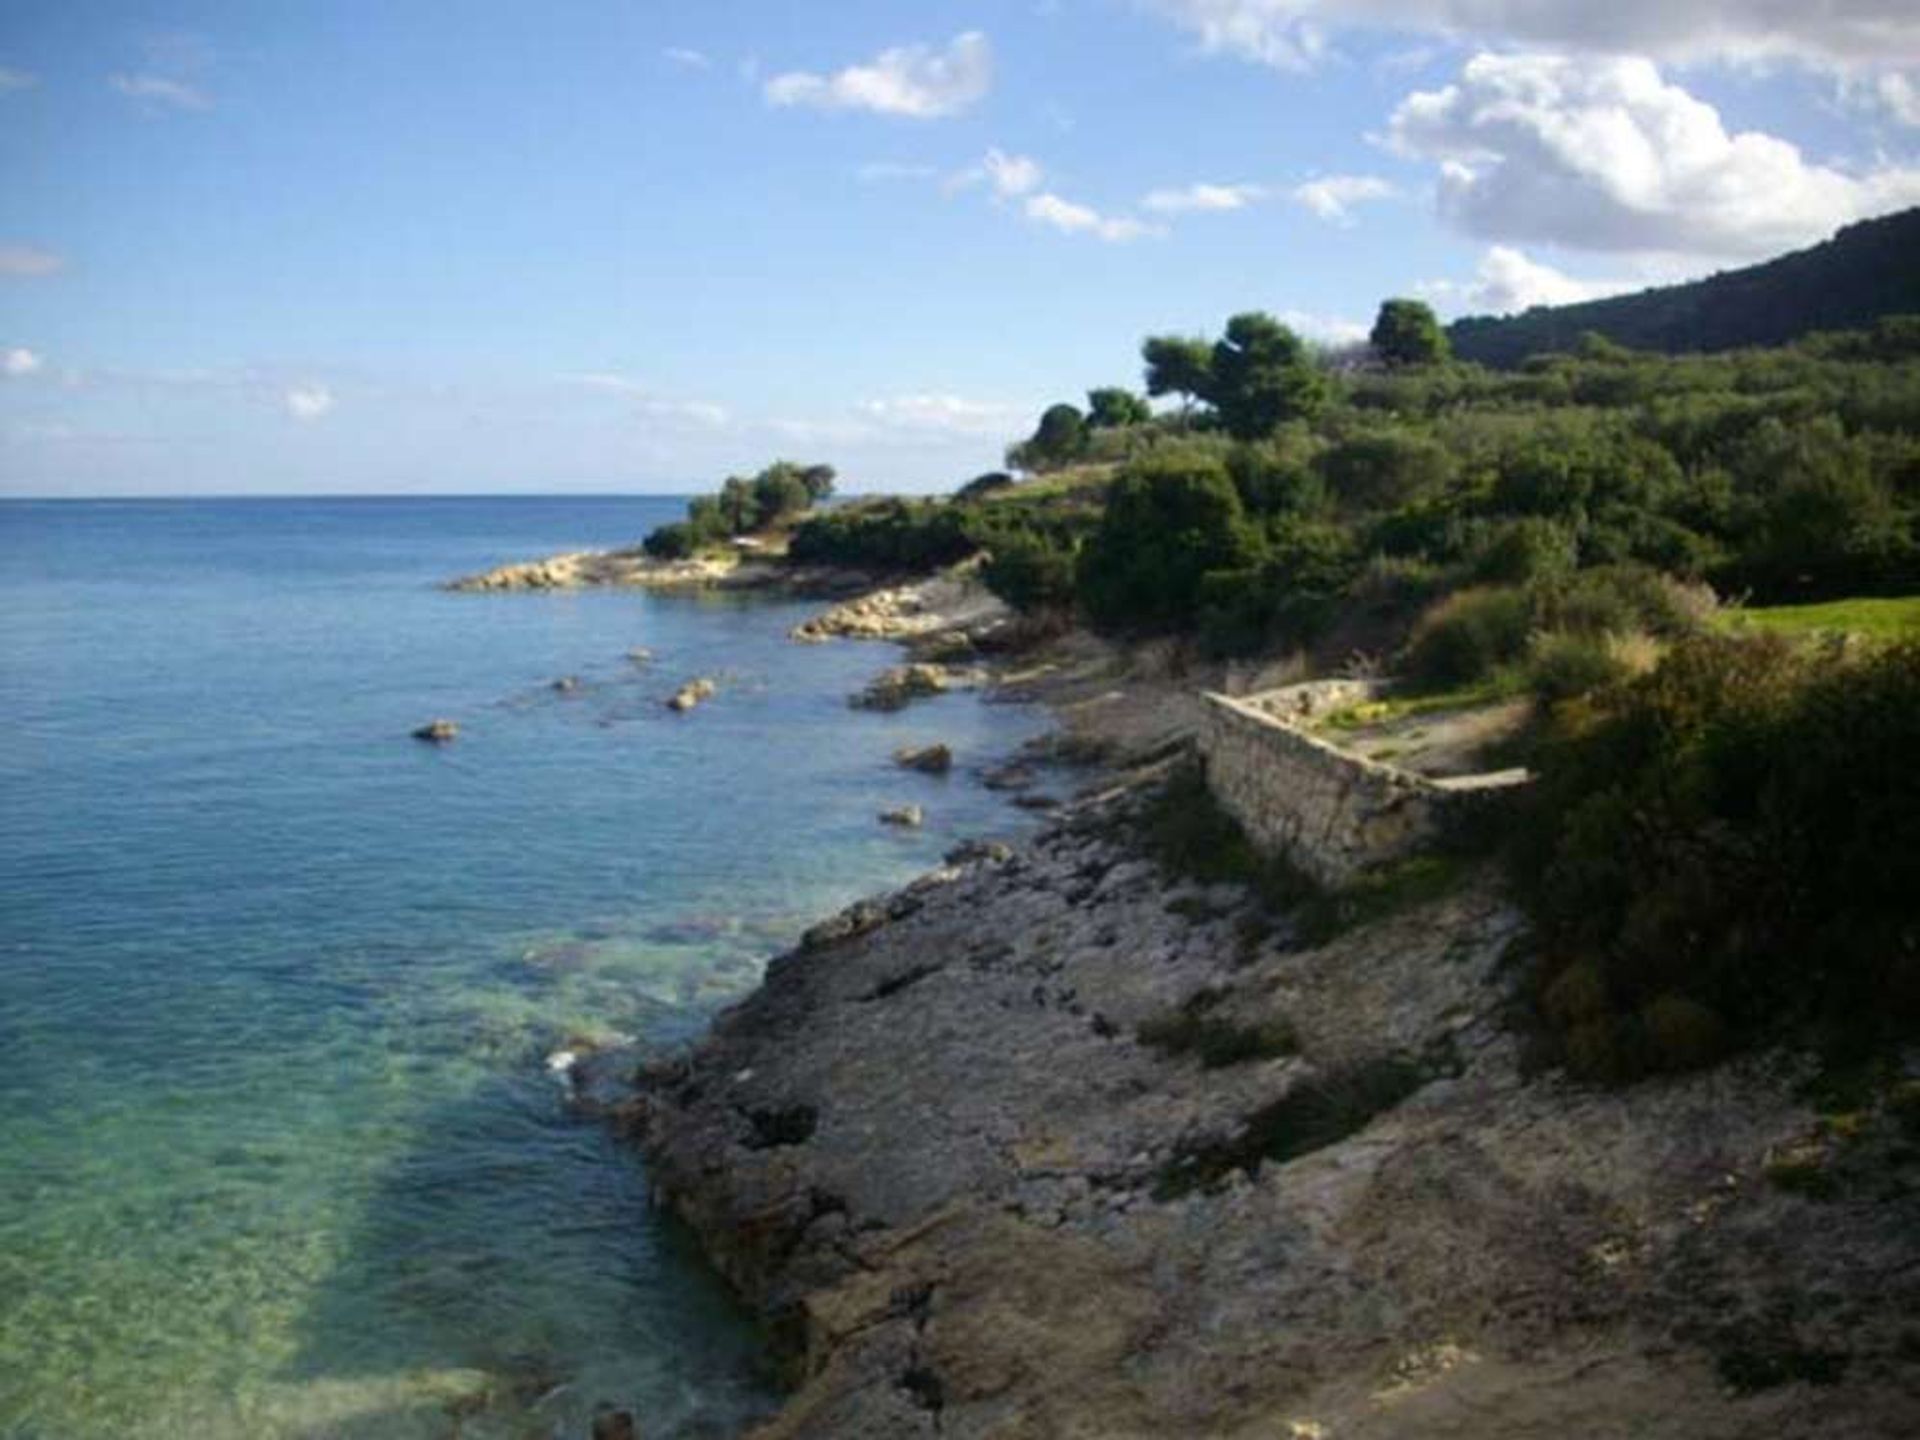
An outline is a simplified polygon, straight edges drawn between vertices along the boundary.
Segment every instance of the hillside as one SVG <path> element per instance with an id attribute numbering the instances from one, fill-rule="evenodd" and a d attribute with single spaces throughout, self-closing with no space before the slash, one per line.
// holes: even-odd
<path id="1" fill-rule="evenodd" d="M 1704 280 L 1574 305 L 1535 308 L 1513 318 L 1467 317 L 1448 327 L 1454 350 L 1461 358 L 1497 366 L 1513 366 L 1533 353 L 1570 350 L 1584 332 L 1595 332 L 1627 347 L 1670 353 L 1781 344 L 1815 331 L 1865 327 L 1885 315 L 1920 312 L 1920 207 L 1846 227 L 1821 244 L 1750 267 L 1719 273 Z"/>

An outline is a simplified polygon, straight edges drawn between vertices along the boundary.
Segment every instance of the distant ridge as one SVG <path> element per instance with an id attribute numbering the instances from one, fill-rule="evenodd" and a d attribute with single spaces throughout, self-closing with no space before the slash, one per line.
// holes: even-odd
<path id="1" fill-rule="evenodd" d="M 1722 272 L 1702 280 L 1567 306 L 1535 307 L 1513 318 L 1467 317 L 1447 329 L 1455 352 L 1462 358 L 1502 367 L 1516 365 L 1533 353 L 1571 350 L 1584 332 L 1596 332 L 1624 346 L 1661 352 L 1708 351 L 1788 342 L 1814 331 L 1865 327 L 1886 314 L 1920 313 L 1920 206 L 1888 216 L 1848 225 L 1826 242 L 1743 269 Z"/>

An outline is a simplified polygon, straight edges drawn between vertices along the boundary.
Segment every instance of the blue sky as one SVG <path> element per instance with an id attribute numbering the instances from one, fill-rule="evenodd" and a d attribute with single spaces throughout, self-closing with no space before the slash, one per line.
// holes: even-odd
<path id="1" fill-rule="evenodd" d="M 992 464 L 1044 404 L 1101 383 L 1136 383 L 1142 334 L 1214 331 L 1232 311 L 1263 307 L 1323 340 L 1350 338 L 1387 294 L 1425 294 L 1445 313 L 1507 309 L 1721 269 L 1819 239 L 1846 221 L 1920 202 L 1920 11 L 1884 0 L 1749 0 L 1112 0 L 982 3 L 388 3 L 112 5 L 7 0 L 0 26 L 0 494 L 102 494 L 690 490 L 781 455 L 836 463 L 853 489 L 943 489 Z"/>

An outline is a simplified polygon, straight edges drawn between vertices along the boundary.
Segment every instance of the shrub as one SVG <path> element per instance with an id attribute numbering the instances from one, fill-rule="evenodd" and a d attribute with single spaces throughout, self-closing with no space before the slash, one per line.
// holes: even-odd
<path id="1" fill-rule="evenodd" d="M 1920 1014 L 1920 938 L 1912 924 L 1912 860 L 1920 841 L 1920 642 L 1847 653 L 1797 647 L 1777 639 L 1700 635 L 1681 640 L 1651 674 L 1591 699 L 1585 720 L 1561 728 L 1538 757 L 1541 776 L 1514 847 L 1513 870 L 1552 961 L 1542 965 L 1535 992 L 1570 1064 L 1583 1073 L 1613 1079 L 1701 1063 L 1730 1047 L 1812 1023 L 1831 1041 L 1857 1047 L 1911 1034 Z"/>
<path id="2" fill-rule="evenodd" d="M 1628 673 L 1622 660 L 1615 653 L 1611 636 L 1544 631 L 1533 637 L 1524 668 L 1528 687 L 1537 698 L 1548 703 L 1564 701 L 1619 681 Z"/>
<path id="3" fill-rule="evenodd" d="M 1404 672 L 1414 684 L 1442 690 L 1472 683 L 1519 659 L 1526 650 L 1533 622 L 1533 606 L 1526 592 L 1511 588 L 1476 588 L 1458 591 L 1429 609 L 1417 622 L 1405 655 Z"/>

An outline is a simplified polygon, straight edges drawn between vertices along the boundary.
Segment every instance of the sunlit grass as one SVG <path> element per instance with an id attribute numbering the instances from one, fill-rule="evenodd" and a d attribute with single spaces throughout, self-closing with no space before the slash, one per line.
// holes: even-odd
<path id="1" fill-rule="evenodd" d="M 1751 608 L 1732 608 L 1722 612 L 1721 623 L 1734 632 L 1757 630 L 1788 635 L 1851 634 L 1878 639 L 1895 639 L 1920 636 L 1920 595 L 1888 598 L 1850 598 L 1816 604 Z"/>

